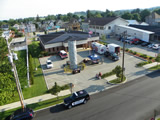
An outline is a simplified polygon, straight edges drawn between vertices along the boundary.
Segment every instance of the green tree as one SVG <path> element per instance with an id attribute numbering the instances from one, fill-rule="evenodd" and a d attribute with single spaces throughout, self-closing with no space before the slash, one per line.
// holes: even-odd
<path id="1" fill-rule="evenodd" d="M 133 19 L 139 21 L 141 21 L 140 14 L 136 13 L 133 14 Z"/>
<path id="2" fill-rule="evenodd" d="M 102 17 L 100 13 L 98 12 L 96 12 L 95 15 L 95 17 L 100 18 Z"/>
<path id="3" fill-rule="evenodd" d="M 60 85 L 59 87 L 55 81 L 55 85 L 52 87 L 51 92 L 53 95 L 57 95 L 57 99 L 58 98 L 58 94 L 61 90 Z"/>
<path id="4" fill-rule="evenodd" d="M 156 10 L 153 11 L 160 15 L 160 9 L 156 9 Z"/>
<path id="5" fill-rule="evenodd" d="M 103 41 L 106 41 L 106 39 L 105 35 L 102 35 L 101 38 Z"/>
<path id="6" fill-rule="evenodd" d="M 147 9 L 143 9 L 145 10 L 142 10 L 140 14 L 142 22 L 143 21 L 144 22 L 145 21 L 145 17 L 150 15 L 150 11 Z"/>
<path id="7" fill-rule="evenodd" d="M 40 22 L 40 19 L 38 14 L 37 13 L 36 21 L 39 22 Z"/>
<path id="8" fill-rule="evenodd" d="M 87 10 L 87 18 L 91 18 L 92 17 L 92 13 L 89 11 L 91 10 Z"/>
<path id="9" fill-rule="evenodd" d="M 13 99 L 13 98 L 15 95 L 16 90 L 16 86 L 13 75 L 6 73 L 0 73 L 0 105 L 2 105 L 8 102 Z"/>
<path id="10" fill-rule="evenodd" d="M 123 19 L 130 20 L 134 17 L 133 16 L 131 13 L 127 12 L 125 13 L 121 16 Z"/>
<path id="11" fill-rule="evenodd" d="M 5 61 L 7 57 L 8 51 L 6 40 L 4 38 L 0 37 L 0 65 L 3 64 L 5 64 Z"/>

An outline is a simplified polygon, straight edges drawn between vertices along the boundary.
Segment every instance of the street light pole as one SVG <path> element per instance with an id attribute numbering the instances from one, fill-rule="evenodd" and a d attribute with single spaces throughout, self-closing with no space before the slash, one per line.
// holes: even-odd
<path id="1" fill-rule="evenodd" d="M 124 67 L 124 59 L 125 47 L 125 39 L 123 42 L 123 51 L 122 64 L 122 72 L 121 83 L 123 81 L 125 68 Z M 124 31 L 123 36 L 124 40 L 126 37 L 127 31 Z"/>

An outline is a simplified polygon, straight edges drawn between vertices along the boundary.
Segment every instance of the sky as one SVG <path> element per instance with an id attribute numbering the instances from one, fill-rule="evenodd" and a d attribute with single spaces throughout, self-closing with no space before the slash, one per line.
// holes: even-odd
<path id="1" fill-rule="evenodd" d="M 153 7 L 160 6 L 160 0 L 0 0 L 0 20 L 16 19 L 21 18 L 32 17 L 36 17 L 37 15 L 42 16 L 52 15 L 61 14 L 66 14 L 70 12 L 72 13 L 82 11 L 93 10 L 97 10 L 104 11 L 107 9 L 114 11 L 116 10 L 129 9 L 143 8 L 141 9 Z"/>

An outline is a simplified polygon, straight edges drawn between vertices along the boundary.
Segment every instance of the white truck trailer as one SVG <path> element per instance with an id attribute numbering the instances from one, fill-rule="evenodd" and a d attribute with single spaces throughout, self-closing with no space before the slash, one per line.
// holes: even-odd
<path id="1" fill-rule="evenodd" d="M 93 50 L 98 53 L 100 54 L 104 54 L 106 52 L 107 48 L 106 46 L 97 42 L 92 42 L 91 47 L 92 45 L 92 50 Z"/>
<path id="2" fill-rule="evenodd" d="M 113 52 L 118 54 L 119 52 L 120 54 L 120 46 L 116 44 L 115 44 L 111 43 L 113 44 L 108 44 L 107 47 L 107 51 L 109 52 Z"/>

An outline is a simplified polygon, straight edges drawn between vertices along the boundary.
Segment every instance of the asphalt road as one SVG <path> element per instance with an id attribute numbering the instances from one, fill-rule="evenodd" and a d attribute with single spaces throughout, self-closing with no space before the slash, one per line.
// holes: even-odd
<path id="1" fill-rule="evenodd" d="M 92 95 L 91 94 L 91 99 L 87 104 L 74 107 L 71 109 L 65 109 L 62 104 L 48 109 L 37 112 L 35 117 L 34 120 L 150 120 L 154 113 L 155 108 L 158 112 L 160 109 L 160 71 L 158 71 L 153 73 L 126 83 L 120 86 L 112 88 L 108 90 Z"/>

